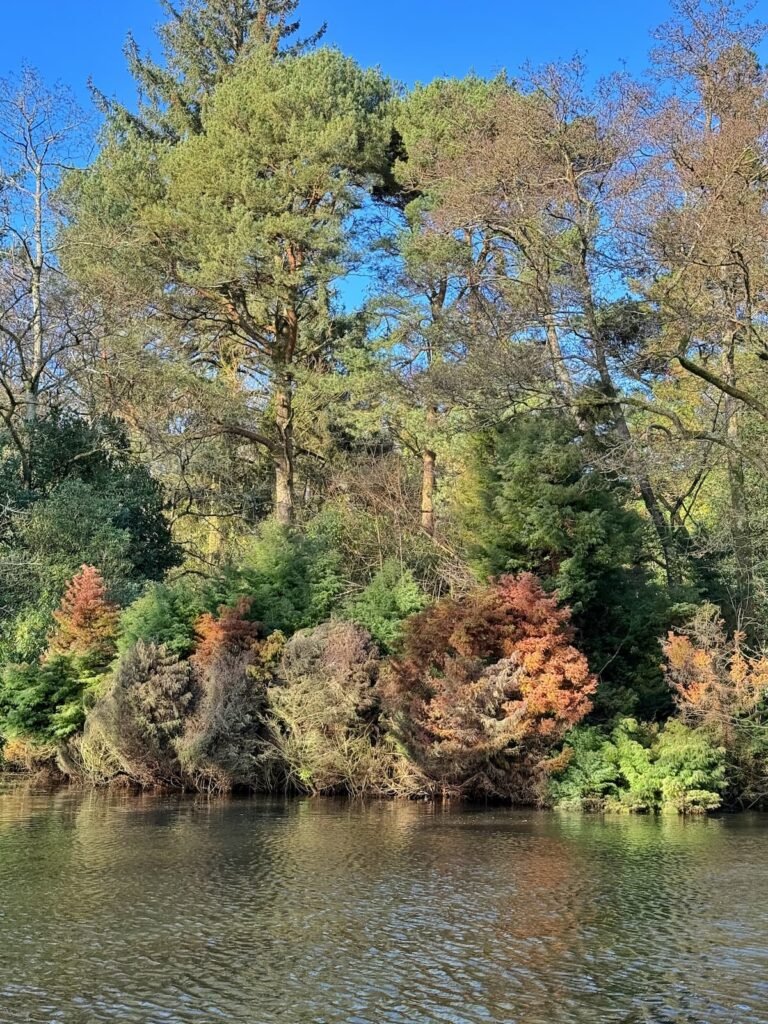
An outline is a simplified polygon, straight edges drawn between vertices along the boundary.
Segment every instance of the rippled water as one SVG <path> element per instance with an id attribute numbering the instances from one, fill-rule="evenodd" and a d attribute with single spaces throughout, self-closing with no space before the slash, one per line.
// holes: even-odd
<path id="1" fill-rule="evenodd" d="M 405 804 L 353 805 L 333 802 L 256 800 L 217 802 L 95 794 L 43 796 L 17 791 L 0 796 L 0 1023 L 91 1024 L 220 1024 L 419 1024 L 665 1022 L 768 1022 L 768 819 L 748 816 L 686 822 L 677 819 L 599 818 Z"/>

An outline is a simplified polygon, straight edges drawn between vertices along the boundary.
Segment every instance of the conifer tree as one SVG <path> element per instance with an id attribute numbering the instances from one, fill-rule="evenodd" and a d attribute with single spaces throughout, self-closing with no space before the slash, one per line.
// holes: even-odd
<path id="1" fill-rule="evenodd" d="M 168 19 L 157 30 L 163 56 L 161 63 L 141 52 L 136 40 L 129 35 L 125 48 L 126 59 L 140 96 L 139 112 L 135 113 L 93 89 L 97 103 L 117 127 L 131 127 L 142 135 L 173 142 L 203 130 L 201 111 L 203 101 L 229 73 L 241 57 L 259 47 L 264 47 L 274 56 L 301 52 L 315 44 L 324 35 L 324 25 L 305 39 L 295 39 L 301 25 L 295 14 L 300 0 L 183 0 L 179 6 L 169 0 L 159 0 Z"/>
<path id="2" fill-rule="evenodd" d="M 83 565 L 79 573 L 73 577 L 54 616 L 57 627 L 50 644 L 50 651 L 55 654 L 71 654 L 95 659 L 106 664 L 115 653 L 118 618 L 118 607 L 108 600 L 106 587 L 102 576 L 94 566 Z"/>

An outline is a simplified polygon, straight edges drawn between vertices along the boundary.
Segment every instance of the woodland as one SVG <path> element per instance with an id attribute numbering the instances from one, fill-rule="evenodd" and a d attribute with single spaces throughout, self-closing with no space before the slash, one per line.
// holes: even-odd
<path id="1" fill-rule="evenodd" d="M 579 59 L 487 77 L 442 78 L 407 88 L 325 44 L 323 26 L 301 25 L 298 0 L 164 0 L 153 53 L 125 44 L 137 102 L 126 107 L 93 85 L 94 114 L 29 67 L 0 84 L 0 731 L 3 768 L 81 784 L 418 798 L 456 797 L 587 810 L 694 813 L 763 806 L 768 797 L 768 74 L 760 61 L 767 29 L 729 0 L 676 0 L 650 43 L 647 72 L 598 80 Z"/>

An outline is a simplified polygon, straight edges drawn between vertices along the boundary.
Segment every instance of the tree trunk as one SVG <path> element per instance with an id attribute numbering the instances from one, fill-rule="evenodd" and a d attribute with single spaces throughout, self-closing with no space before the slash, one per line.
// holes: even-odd
<path id="1" fill-rule="evenodd" d="M 422 459 L 421 508 L 421 525 L 424 531 L 430 536 L 434 536 L 435 530 L 434 497 L 436 485 L 436 453 L 430 449 L 423 451 Z"/>
<path id="2" fill-rule="evenodd" d="M 33 254 L 30 263 L 31 285 L 33 350 L 28 383 L 26 418 L 33 423 L 38 417 L 40 379 L 42 374 L 44 355 L 44 339 L 42 301 L 42 277 L 44 260 L 43 237 L 43 167 L 38 163 L 35 167 L 34 224 Z"/>
<path id="3" fill-rule="evenodd" d="M 734 554 L 738 604 L 736 611 L 739 626 L 751 617 L 751 574 L 753 553 L 749 530 L 743 459 L 739 451 L 740 442 L 737 399 L 725 393 L 723 405 L 726 422 L 726 434 L 729 444 L 727 451 L 727 463 L 732 542 Z M 726 340 L 724 359 L 724 375 L 728 384 L 736 387 L 735 348 L 735 338 L 731 334 Z"/>
<path id="4" fill-rule="evenodd" d="M 573 392 L 573 385 L 568 368 L 565 363 L 557 329 L 552 316 L 546 316 L 546 330 L 547 346 L 552 367 L 555 378 L 565 395 L 570 397 Z"/>
<path id="5" fill-rule="evenodd" d="M 275 387 L 275 419 L 278 435 L 278 439 L 273 455 L 275 475 L 275 514 L 278 522 L 284 526 L 292 526 L 294 519 L 294 449 L 292 399 L 292 382 L 290 376 L 285 376 Z"/>

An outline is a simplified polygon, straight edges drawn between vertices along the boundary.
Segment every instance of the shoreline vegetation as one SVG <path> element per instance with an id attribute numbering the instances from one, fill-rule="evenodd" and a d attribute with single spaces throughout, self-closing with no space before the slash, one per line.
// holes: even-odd
<path id="1" fill-rule="evenodd" d="M 297 0 L 162 0 L 157 56 L 125 48 L 139 99 L 129 108 L 93 89 L 102 123 L 96 136 L 64 87 L 50 89 L 30 68 L 0 86 L 0 770 L 79 784 L 220 794 L 239 791 L 416 799 L 460 799 L 588 811 L 693 814 L 768 807 L 768 138 L 768 74 L 759 61 L 767 31 L 728 0 L 675 0 L 642 76 L 615 75 L 594 86 L 579 60 L 515 76 L 443 78 L 407 89 L 300 30 Z"/>

